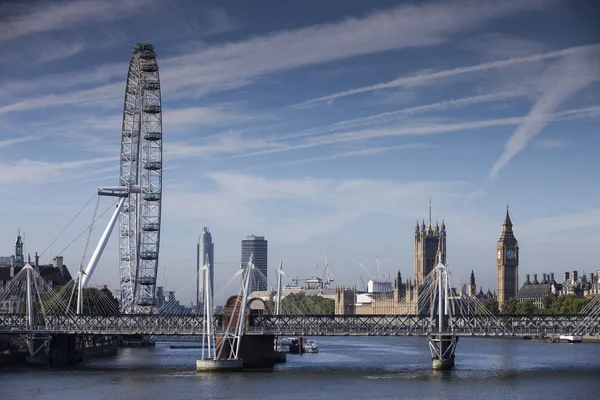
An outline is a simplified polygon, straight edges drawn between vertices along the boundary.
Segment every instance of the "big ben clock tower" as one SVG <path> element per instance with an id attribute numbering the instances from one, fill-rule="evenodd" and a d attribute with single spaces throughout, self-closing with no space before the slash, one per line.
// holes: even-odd
<path id="1" fill-rule="evenodd" d="M 507 207 L 505 219 L 502 225 L 502 232 L 497 244 L 497 294 L 499 307 L 502 311 L 505 301 L 516 296 L 518 289 L 518 275 L 519 253 L 518 243 L 513 232 L 513 226 L 509 215 L 508 206 Z"/>

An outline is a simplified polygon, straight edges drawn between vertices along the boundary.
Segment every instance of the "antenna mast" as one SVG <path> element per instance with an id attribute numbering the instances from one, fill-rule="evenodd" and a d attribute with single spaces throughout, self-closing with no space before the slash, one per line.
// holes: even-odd
<path id="1" fill-rule="evenodd" d="M 432 221 L 431 206 L 432 202 L 431 204 L 431 198 L 430 196 L 429 203 L 429 225 L 431 225 Z"/>

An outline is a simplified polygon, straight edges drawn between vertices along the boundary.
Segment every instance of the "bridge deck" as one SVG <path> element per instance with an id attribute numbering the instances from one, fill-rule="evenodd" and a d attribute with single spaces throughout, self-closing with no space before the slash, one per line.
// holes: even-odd
<path id="1" fill-rule="evenodd" d="M 159 315 L 62 315 L 37 316 L 32 327 L 28 325 L 26 317 L 21 315 L 0 314 L 0 334 L 13 333 L 29 333 L 50 334 L 54 333 L 114 335 L 195 336 L 202 335 L 204 320 L 202 316 L 184 315 L 163 316 Z M 272 334 L 290 336 L 294 335 L 313 336 L 426 336 L 430 329 L 429 315 L 347 315 L 279 316 L 265 315 L 250 317 L 244 334 L 253 335 Z M 514 336 L 540 334 L 568 334 L 579 328 L 578 334 L 600 335 L 600 317 L 588 318 L 584 315 L 531 315 L 529 316 L 503 316 L 497 319 L 489 316 L 459 316 L 454 319 L 453 332 L 460 336 Z M 215 317 L 216 334 L 222 334 L 225 330 L 221 323 L 221 318 Z"/>

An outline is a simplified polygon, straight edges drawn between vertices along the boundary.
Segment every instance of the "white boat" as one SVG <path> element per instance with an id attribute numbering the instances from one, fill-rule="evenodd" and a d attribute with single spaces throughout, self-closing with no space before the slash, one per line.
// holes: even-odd
<path id="1" fill-rule="evenodd" d="M 582 336 L 576 335 L 561 335 L 559 339 L 562 341 L 564 341 L 572 343 L 581 343 L 582 341 Z"/>
<path id="2" fill-rule="evenodd" d="M 320 351 L 319 350 L 318 346 L 314 340 L 305 340 L 303 343 L 303 349 L 305 353 L 317 353 Z"/>

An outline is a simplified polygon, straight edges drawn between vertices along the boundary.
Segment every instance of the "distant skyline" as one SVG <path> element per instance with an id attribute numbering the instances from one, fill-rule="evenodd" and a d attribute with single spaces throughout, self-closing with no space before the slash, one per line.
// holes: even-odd
<path id="1" fill-rule="evenodd" d="M 177 292 L 196 277 L 196 243 L 202 226 L 210 226 L 215 245 L 215 297 L 220 301 L 236 288 L 222 289 L 240 267 L 240 240 L 254 232 L 269 238 L 269 282 L 281 260 L 289 277 L 309 278 L 324 264 L 325 249 L 337 285 L 360 284 L 359 275 L 371 279 L 357 263 L 361 262 L 376 276 L 375 256 L 383 273 L 412 278 L 414 267 L 414 221 L 428 220 L 428 198 L 432 197 L 432 222 L 445 220 L 447 231 L 447 259 L 456 279 L 466 283 L 474 269 L 478 288 L 496 288 L 495 248 L 508 202 L 520 253 L 520 282 L 533 273 L 599 270 L 594 251 L 600 242 L 599 130 L 600 114 L 600 7 L 594 0 L 542 0 L 370 1 L 297 2 L 261 1 L 66 0 L 0 4 L 0 183 L 3 187 L 0 257 L 12 254 L 18 227 L 25 233 L 25 253 L 40 253 L 43 264 L 60 253 L 73 274 L 85 252 L 86 233 L 69 245 L 91 222 L 97 186 L 118 185 L 121 123 L 127 64 L 136 41 L 155 44 L 160 72 L 163 102 L 164 160 L 162 229 L 158 282 Z M 118 234 L 114 233 L 91 282 L 118 288 Z M 87 253 L 88 259 L 108 219 L 108 214 L 95 225 Z M 49 249 L 45 250 L 89 200 L 89 205 Z M 111 202 L 101 198 L 98 213 L 105 211 Z"/>

